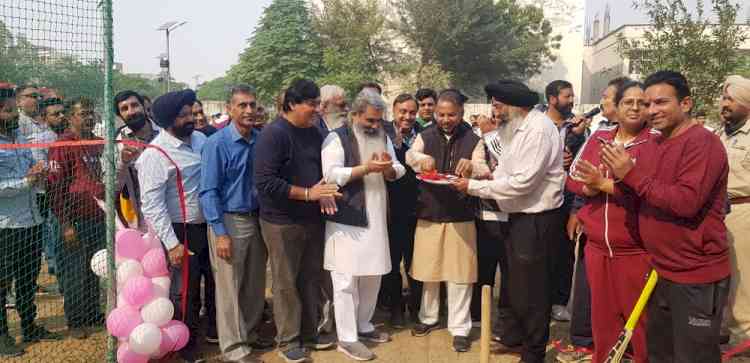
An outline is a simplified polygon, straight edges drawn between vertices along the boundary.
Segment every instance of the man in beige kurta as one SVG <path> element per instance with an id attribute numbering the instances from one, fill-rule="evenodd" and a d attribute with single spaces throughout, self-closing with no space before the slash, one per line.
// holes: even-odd
<path id="1" fill-rule="evenodd" d="M 448 304 L 448 330 L 454 338 L 453 349 L 460 352 L 468 350 L 468 336 L 471 329 L 470 306 L 473 284 L 477 278 L 476 231 L 474 219 L 476 208 L 476 199 L 453 190 L 449 185 L 436 185 L 421 181 L 417 206 L 417 223 L 411 274 L 414 279 L 424 283 L 419 319 L 412 332 L 416 336 L 424 336 L 438 327 L 440 283 L 446 281 Z M 443 174 L 476 173 L 487 174 L 487 170 L 480 170 L 480 165 L 485 166 L 483 145 L 467 123 L 462 121 L 462 102 L 455 91 L 443 91 L 437 103 L 446 102 L 452 104 L 445 106 L 459 111 L 460 115 L 438 115 L 438 124 L 427 128 L 418 135 L 406 155 L 406 162 L 418 173 L 433 170 Z"/>
<path id="2" fill-rule="evenodd" d="M 726 148 L 730 170 L 729 170 L 727 191 L 731 209 L 725 219 L 732 256 L 733 270 L 731 285 L 729 306 L 730 310 L 730 328 L 733 334 L 738 335 L 742 340 L 750 338 L 750 121 L 750 79 L 737 76 L 729 76 L 724 85 L 721 103 L 721 117 L 725 127 L 719 130 L 719 135 Z"/>

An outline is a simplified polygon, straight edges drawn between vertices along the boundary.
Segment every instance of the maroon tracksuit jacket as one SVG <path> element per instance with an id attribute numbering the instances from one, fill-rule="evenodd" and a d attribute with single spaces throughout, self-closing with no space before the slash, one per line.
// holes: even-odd
<path id="1" fill-rule="evenodd" d="M 645 284 L 647 275 L 651 268 L 648 256 L 640 236 L 638 222 L 639 202 L 635 194 L 618 192 L 614 195 L 600 193 L 593 197 L 586 197 L 582 192 L 583 184 L 569 177 L 567 181 L 567 189 L 585 198 L 586 202 L 577 214 L 587 236 L 585 255 L 586 270 L 591 292 L 591 308 L 592 330 L 594 342 L 594 362 L 599 363 L 605 360 L 609 349 L 614 345 Z M 596 166 L 601 165 L 600 156 L 601 144 L 598 139 L 613 141 L 617 132 L 617 126 L 609 128 L 597 130 L 589 139 L 573 163 L 572 170 L 575 170 L 576 163 L 582 159 Z M 646 146 L 659 133 L 647 127 L 625 147 L 638 166 L 641 159 L 652 157 L 644 152 Z M 635 329 L 631 342 L 636 363 L 647 363 L 646 333 L 646 314 L 644 313 Z"/>

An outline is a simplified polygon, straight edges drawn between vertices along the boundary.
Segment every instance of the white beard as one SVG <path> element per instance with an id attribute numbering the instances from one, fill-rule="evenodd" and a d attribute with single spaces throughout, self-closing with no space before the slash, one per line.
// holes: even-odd
<path id="1" fill-rule="evenodd" d="M 386 139 L 383 134 L 384 132 L 381 127 L 375 135 L 369 135 L 362 131 L 360 127 L 356 125 L 351 126 L 357 141 L 360 157 L 360 163 L 364 164 L 371 159 L 373 154 L 377 154 L 380 158 L 381 153 L 386 151 Z M 385 188 L 384 180 L 381 173 L 370 173 L 363 178 L 365 186 L 365 190 L 384 190 Z"/>
<path id="2" fill-rule="evenodd" d="M 352 125 L 359 150 L 361 162 L 363 163 L 372 158 L 373 153 L 379 155 L 386 150 L 385 139 L 383 136 L 383 130 L 379 128 L 377 133 L 373 135 L 366 134 L 358 125 Z"/>

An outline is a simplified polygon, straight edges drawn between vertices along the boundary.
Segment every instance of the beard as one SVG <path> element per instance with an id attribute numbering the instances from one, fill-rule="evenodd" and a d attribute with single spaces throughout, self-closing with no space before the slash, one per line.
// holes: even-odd
<path id="1" fill-rule="evenodd" d="M 9 133 L 15 132 L 19 127 L 19 117 L 14 117 L 14 118 L 1 121 L 3 123 L 2 125 L 5 131 Z"/>
<path id="2" fill-rule="evenodd" d="M 172 130 L 175 136 L 179 138 L 186 138 L 190 136 L 193 132 L 195 128 L 195 124 L 191 122 L 180 126 L 174 126 L 173 125 Z"/>
<path id="3" fill-rule="evenodd" d="M 136 132 L 143 128 L 146 124 L 146 115 L 143 113 L 139 113 L 127 120 L 124 120 L 125 124 L 132 130 L 130 131 Z"/>
<path id="4" fill-rule="evenodd" d="M 323 118 L 325 122 L 331 130 L 336 129 L 344 125 L 346 121 L 346 113 L 338 111 L 328 112 L 323 115 Z"/>
<path id="5" fill-rule="evenodd" d="M 355 137 L 359 148 L 360 158 L 362 162 L 371 159 L 373 153 L 379 155 L 386 150 L 385 138 L 383 136 L 383 132 L 382 128 L 370 129 L 362 127 L 356 123 L 353 128 Z"/>
<path id="6" fill-rule="evenodd" d="M 560 114 L 566 116 L 572 113 L 573 105 L 572 103 L 565 105 L 561 105 L 553 106 Z"/>

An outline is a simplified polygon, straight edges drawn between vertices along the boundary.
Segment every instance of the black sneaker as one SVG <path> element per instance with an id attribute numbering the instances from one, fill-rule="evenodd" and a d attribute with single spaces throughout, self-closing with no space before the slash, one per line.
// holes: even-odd
<path id="1" fill-rule="evenodd" d="M 270 339 L 262 337 L 258 337 L 256 340 L 250 343 L 250 346 L 253 350 L 258 351 L 267 351 L 275 347 L 275 341 L 272 339 Z"/>
<path id="2" fill-rule="evenodd" d="M 428 335 L 430 332 L 439 328 L 439 323 L 431 324 L 426 324 L 419 322 L 415 324 L 415 325 L 411 332 L 412 335 L 416 337 L 422 337 Z"/>
<path id="3" fill-rule="evenodd" d="M 315 350 L 325 350 L 329 349 L 334 346 L 335 343 L 333 339 L 330 335 L 318 335 L 315 339 L 311 340 L 307 340 L 303 341 L 303 346 L 310 349 Z"/>
<path id="4" fill-rule="evenodd" d="M 7 334 L 3 334 L 5 335 L 0 335 L 0 357 L 6 357 L 10 358 L 13 357 L 17 357 L 22 355 L 26 352 L 22 348 L 17 345 L 14 338 Z"/>
<path id="5" fill-rule="evenodd" d="M 89 333 L 86 328 L 80 327 L 76 328 L 69 328 L 69 334 L 72 338 L 80 340 L 86 339 L 89 335 Z"/>
<path id="6" fill-rule="evenodd" d="M 278 355 L 287 363 L 298 363 L 303 362 L 307 359 L 307 355 L 305 349 L 301 347 L 295 347 L 285 350 L 279 350 Z"/>
<path id="7" fill-rule="evenodd" d="M 44 328 L 36 325 L 32 325 L 25 333 L 24 331 L 23 342 L 26 343 L 32 343 L 42 341 L 58 341 L 63 339 L 62 335 L 58 333 L 51 332 Z"/>
<path id="8" fill-rule="evenodd" d="M 466 352 L 470 350 L 471 343 L 470 342 L 468 337 L 464 336 L 454 336 L 453 339 L 453 347 L 454 351 L 459 352 Z"/>

